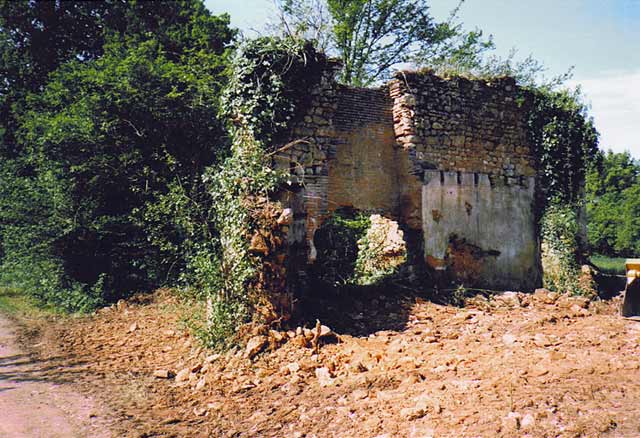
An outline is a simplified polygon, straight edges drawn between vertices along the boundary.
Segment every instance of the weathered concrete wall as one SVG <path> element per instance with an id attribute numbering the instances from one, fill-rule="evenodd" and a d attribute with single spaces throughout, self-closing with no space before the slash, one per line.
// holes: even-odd
<path id="1" fill-rule="evenodd" d="M 425 172 L 425 183 L 422 190 L 424 226 L 424 247 L 427 258 L 432 258 L 431 263 L 440 268 L 448 268 L 452 280 L 479 287 L 501 289 L 532 290 L 540 284 L 540 276 L 538 265 L 538 245 L 535 233 L 535 216 L 533 212 L 534 192 L 534 177 L 521 178 L 517 184 L 509 185 L 504 177 L 491 179 L 485 174 L 429 170 Z"/>

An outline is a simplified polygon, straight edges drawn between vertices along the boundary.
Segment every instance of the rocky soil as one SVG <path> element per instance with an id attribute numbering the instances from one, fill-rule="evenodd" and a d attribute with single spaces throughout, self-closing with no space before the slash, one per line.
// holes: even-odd
<path id="1" fill-rule="evenodd" d="M 540 291 L 532 295 L 509 293 L 489 299 L 479 296 L 469 300 L 464 308 L 438 305 L 413 295 L 371 298 L 342 309 L 341 319 L 288 331 L 268 331 L 258 327 L 246 348 L 219 355 L 201 350 L 193 338 L 178 328 L 175 297 L 161 292 L 146 300 L 124 302 L 90 317 L 47 326 L 41 334 L 40 358 L 60 367 L 56 372 L 77 381 L 86 391 L 108 403 L 117 422 L 115 436 L 136 437 L 621 437 L 640 437 L 640 323 L 619 318 L 616 313 L 619 300 L 591 301 Z"/>

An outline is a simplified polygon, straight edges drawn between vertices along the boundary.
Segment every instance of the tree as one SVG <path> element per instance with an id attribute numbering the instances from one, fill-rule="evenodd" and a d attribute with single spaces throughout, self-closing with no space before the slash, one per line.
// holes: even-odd
<path id="1" fill-rule="evenodd" d="M 469 59 L 494 46 L 491 40 L 483 40 L 481 31 L 463 32 L 461 25 L 455 23 L 459 6 L 454 9 L 447 21 L 438 22 L 430 15 L 428 0 L 282 0 L 279 4 L 283 26 L 286 32 L 314 40 L 332 56 L 337 56 L 343 63 L 341 81 L 358 86 L 365 86 L 387 78 L 393 67 L 410 62 L 426 65 L 428 61 L 456 56 Z"/>
<path id="2" fill-rule="evenodd" d="M 0 27 L 0 40 L 7 42 L 5 82 L 21 83 L 19 92 L 11 94 L 11 105 L 5 107 L 14 121 L 5 127 L 5 159 L 0 162 L 0 241 L 2 245 L 0 275 L 1 283 L 31 291 L 44 300 L 72 309 L 118 298 L 131 291 L 157 286 L 177 277 L 188 253 L 190 225 L 181 218 L 195 213 L 194 205 L 203 195 L 200 177 L 206 167 L 225 155 L 228 148 L 225 131 L 218 116 L 220 95 L 227 78 L 227 62 L 234 33 L 227 16 L 212 17 L 201 2 L 137 2 L 109 1 L 107 9 L 102 2 L 90 2 L 79 12 L 67 2 L 51 2 L 52 13 L 64 16 L 72 30 L 74 26 L 85 27 L 84 20 L 96 28 L 98 42 L 88 47 L 70 41 L 51 57 L 30 48 L 40 24 L 30 29 L 31 18 Z M 34 57 L 23 70 L 12 68 L 11 53 L 23 53 Z M 27 17 L 45 7 L 44 2 L 31 2 L 21 6 Z M 16 34 L 26 34 L 23 47 L 14 40 Z M 3 12 L 14 6 L 2 3 Z"/>
<path id="3" fill-rule="evenodd" d="M 640 252 L 640 180 L 640 163 L 632 158 L 628 152 L 618 153 L 608 151 L 602 158 L 599 164 L 592 169 L 587 176 L 586 190 L 587 194 L 588 233 L 589 244 L 594 251 L 603 255 L 616 256 L 633 256 Z"/>

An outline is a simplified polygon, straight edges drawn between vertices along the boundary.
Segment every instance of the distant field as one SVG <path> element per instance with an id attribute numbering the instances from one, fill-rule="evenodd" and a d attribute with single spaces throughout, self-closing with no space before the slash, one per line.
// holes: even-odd
<path id="1" fill-rule="evenodd" d="M 625 275 L 625 258 L 615 258 L 597 255 L 591 257 L 591 262 L 601 270 L 601 272 L 608 274 L 614 274 Z"/>

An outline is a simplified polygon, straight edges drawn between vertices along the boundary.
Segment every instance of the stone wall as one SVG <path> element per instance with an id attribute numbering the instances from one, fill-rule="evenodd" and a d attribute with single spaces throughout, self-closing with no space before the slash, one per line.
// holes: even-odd
<path id="1" fill-rule="evenodd" d="M 526 122 L 528 103 L 509 78 L 490 83 L 460 79 L 445 80 L 429 73 L 401 73 L 386 86 L 376 89 L 353 88 L 337 85 L 330 70 L 311 94 L 311 102 L 300 114 L 274 163 L 291 174 L 290 184 L 282 191 L 281 200 L 294 211 L 294 219 L 289 231 L 291 282 L 304 282 L 306 265 L 315 261 L 314 233 L 336 208 L 347 207 L 382 214 L 421 236 L 420 250 L 428 268 L 445 272 L 449 280 L 476 287 L 531 289 L 539 284 L 539 258 L 533 210 L 535 163 L 527 137 Z"/>
<path id="2" fill-rule="evenodd" d="M 430 73 L 421 73 L 400 72 L 389 85 L 394 104 L 393 108 L 395 133 L 398 144 L 414 156 L 419 169 L 436 169 L 446 171 L 479 172 L 493 175 L 520 176 L 535 176 L 535 164 L 527 136 L 526 116 L 529 103 L 524 93 L 516 87 L 513 78 L 504 78 L 489 82 L 461 78 L 445 79 Z"/>

